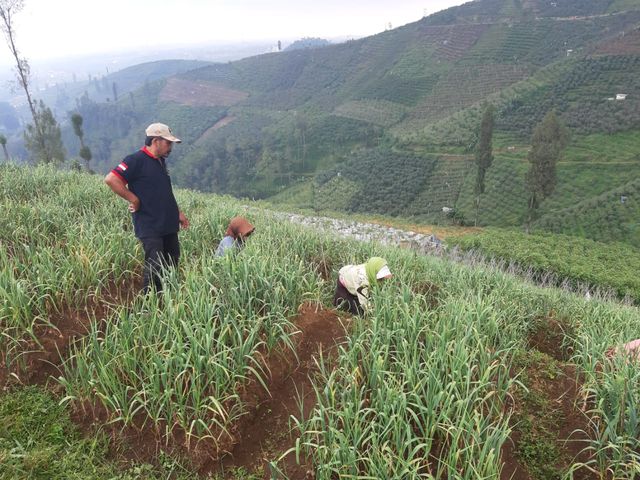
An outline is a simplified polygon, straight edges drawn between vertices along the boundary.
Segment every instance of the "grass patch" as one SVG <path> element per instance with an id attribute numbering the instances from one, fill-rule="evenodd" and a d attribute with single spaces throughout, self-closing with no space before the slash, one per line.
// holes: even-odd
<path id="1" fill-rule="evenodd" d="M 599 162 L 609 162 L 613 163 L 638 161 L 638 152 L 640 149 L 640 138 L 636 129 L 631 131 L 620 132 L 612 134 L 600 133 L 584 136 L 576 136 L 563 154 L 563 161 L 572 162 L 586 161 Z"/>
<path id="2" fill-rule="evenodd" d="M 0 479 L 67 479 L 88 480 L 92 479 L 135 480 L 165 478 L 192 478 L 192 474 L 183 468 L 176 460 L 161 454 L 158 459 L 158 465 L 141 464 L 132 466 L 115 462 L 107 459 L 109 447 L 106 435 L 99 433 L 84 439 L 70 419 L 68 412 L 51 393 L 38 387 L 26 387 L 0 396 Z"/>
<path id="3" fill-rule="evenodd" d="M 72 424 L 66 411 L 50 394 L 36 387 L 30 387 L 7 394 L 0 398 L 0 478 L 104 478 L 115 471 L 103 461 L 108 449 L 106 437 L 99 435 L 90 439 L 82 439 Z"/>

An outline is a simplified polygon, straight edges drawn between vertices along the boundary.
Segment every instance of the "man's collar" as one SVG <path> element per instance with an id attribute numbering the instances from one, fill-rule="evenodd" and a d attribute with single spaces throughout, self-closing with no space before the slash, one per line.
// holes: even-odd
<path id="1" fill-rule="evenodd" d="M 159 160 L 160 158 L 155 156 L 147 147 L 148 146 L 143 146 L 141 149 L 142 153 L 143 152 L 150 157 L 154 159 Z"/>

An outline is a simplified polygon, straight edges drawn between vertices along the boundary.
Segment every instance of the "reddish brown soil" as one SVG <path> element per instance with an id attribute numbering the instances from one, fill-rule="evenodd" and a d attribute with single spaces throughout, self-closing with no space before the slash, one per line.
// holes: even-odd
<path id="1" fill-rule="evenodd" d="M 111 427 L 113 455 L 121 460 L 154 461 L 161 450 L 188 457 L 201 474 L 215 473 L 227 479 L 234 479 L 234 473 L 240 470 L 270 478 L 268 463 L 276 460 L 296 443 L 290 421 L 290 416 L 301 417 L 299 398 L 304 406 L 302 416 L 307 417 L 316 403 L 311 380 L 316 371 L 315 358 L 321 350 L 325 358 L 331 358 L 336 346 L 346 336 L 343 322 L 335 311 L 322 310 L 318 305 L 305 304 L 293 322 L 300 331 L 294 338 L 297 357 L 287 348 L 266 357 L 265 364 L 270 374 L 267 380 L 268 393 L 256 382 L 250 383 L 241 394 L 250 412 L 240 420 L 228 442 L 215 446 L 210 442 L 203 442 L 186 448 L 183 434 L 174 431 L 169 444 L 160 431 L 147 427 L 140 428 L 116 426 Z M 139 289 L 139 279 L 134 283 L 128 282 L 129 288 L 115 286 L 99 301 L 90 299 L 83 310 L 67 309 L 51 320 L 57 329 L 43 328 L 36 333 L 44 349 L 25 354 L 26 371 L 18 375 L 22 383 L 44 383 L 53 375 L 58 375 L 61 362 L 72 341 L 87 332 L 91 317 L 104 318 L 110 305 L 129 302 Z M 558 424 L 558 447 L 570 458 L 586 461 L 588 457 L 580 453 L 586 444 L 586 435 L 576 430 L 588 431 L 588 419 L 575 407 L 580 391 L 574 366 L 561 364 L 563 374 L 551 379 L 532 371 L 527 373 L 535 382 L 532 387 L 541 392 L 559 410 L 561 420 Z M 530 346 L 558 359 L 565 357 L 561 347 L 564 332 L 561 324 L 554 319 L 539 323 L 539 328 L 530 336 Z M 517 431 L 502 449 L 503 472 L 500 479 L 531 479 L 524 466 L 519 462 L 516 452 L 520 439 Z M 74 419 L 87 434 L 108 420 L 106 409 L 84 405 L 75 412 Z M 309 459 L 302 458 L 302 465 L 298 465 L 294 454 L 290 454 L 277 464 L 293 480 L 314 478 Z M 437 298 L 438 286 L 429 284 L 420 289 L 422 293 L 433 293 Z M 585 470 L 576 473 L 575 480 L 595 478 Z M 228 452 L 219 460 L 212 460 L 212 452 L 219 452 L 220 446 Z M 0 387 L 7 382 L 8 372 L 0 369 Z M 139 425 L 144 425 L 144 419 L 140 419 Z M 319 262 L 317 267 L 326 267 Z"/>
<path id="2" fill-rule="evenodd" d="M 130 302 L 141 287 L 141 280 L 138 276 L 132 279 L 125 279 L 118 285 L 112 283 L 100 298 L 91 297 L 87 299 L 85 305 L 80 307 L 67 306 L 60 312 L 52 313 L 48 320 L 55 328 L 44 326 L 36 327 L 35 332 L 38 342 L 31 340 L 25 343 L 21 357 L 20 364 L 10 370 L 3 366 L 0 370 L 0 390 L 6 390 L 14 384 L 46 384 L 51 377 L 60 376 L 62 362 L 66 357 L 71 344 L 77 339 L 87 334 L 92 318 L 102 319 L 106 317 L 111 306 Z"/>
<path id="3" fill-rule="evenodd" d="M 551 315 L 547 318 L 538 320 L 534 330 L 529 337 L 529 347 L 537 350 L 548 355 L 558 361 L 563 362 L 568 356 L 568 352 L 564 351 L 563 346 L 563 340 L 569 331 L 569 327 L 561 323 Z"/>
<path id="4" fill-rule="evenodd" d="M 312 384 L 312 378 L 317 371 L 315 359 L 321 350 L 325 359 L 331 358 L 336 346 L 345 339 L 345 325 L 335 311 L 322 309 L 317 305 L 305 304 L 293 322 L 300 331 L 294 338 L 297 358 L 288 350 L 269 357 L 267 363 L 271 375 L 267 385 L 270 395 L 261 388 L 253 390 L 250 394 L 249 404 L 254 406 L 252 413 L 245 416 L 238 430 L 237 442 L 234 448 L 218 462 L 211 462 L 203 467 L 199 473 L 207 473 L 215 471 L 227 479 L 233 479 L 235 470 L 242 469 L 247 472 L 262 473 L 265 479 L 270 478 L 268 462 L 274 461 L 295 444 L 295 440 L 290 422 L 290 416 L 307 418 L 315 405 L 315 395 Z M 295 454 L 290 454 L 278 463 L 278 468 L 285 472 L 290 480 L 303 480 L 312 476 L 310 466 L 297 464 Z M 304 408 L 301 414 L 300 401 Z"/>
<path id="5" fill-rule="evenodd" d="M 554 466 L 565 471 L 573 464 L 590 460 L 590 454 L 582 450 L 588 445 L 589 419 L 579 408 L 583 403 L 580 396 L 580 385 L 575 365 L 561 362 L 566 355 L 562 348 L 562 341 L 567 329 L 552 317 L 539 322 L 535 331 L 531 334 L 529 343 L 530 347 L 548 355 L 558 361 L 559 374 L 551 377 L 547 372 L 539 370 L 537 364 L 527 368 L 528 388 L 545 399 L 557 418 L 557 435 L 556 446 L 562 457 L 561 463 Z M 531 479 L 530 474 L 520 461 L 517 454 L 517 449 L 521 439 L 516 427 L 509 442 L 503 447 L 502 456 L 504 464 L 501 479 Z M 574 473 L 574 480 L 589 480 L 599 478 L 586 469 L 580 469 Z M 512 405 L 517 417 L 518 405 Z"/>
<path id="6" fill-rule="evenodd" d="M 516 447 L 520 440 L 520 433 L 513 431 L 511 437 L 503 446 L 501 452 L 501 458 L 504 465 L 500 477 L 501 480 L 532 480 L 527 471 L 526 467 L 521 464 L 516 453 Z"/>
<path id="7" fill-rule="evenodd" d="M 549 387 L 548 394 L 557 404 L 561 412 L 562 421 L 558 424 L 558 438 L 563 449 L 574 462 L 587 462 L 591 457 L 589 453 L 582 450 L 589 445 L 589 438 L 587 434 L 590 430 L 588 417 L 578 408 L 582 403 L 580 399 L 580 391 L 581 387 L 577 380 L 577 372 L 574 365 L 562 365 L 562 373 Z M 574 474 L 573 479 L 578 480 L 597 479 L 598 477 L 585 469 L 581 469 Z"/>
<path id="8" fill-rule="evenodd" d="M 201 475 L 213 473 L 220 478 L 233 479 L 238 471 L 269 477 L 268 461 L 274 461 L 295 444 L 295 439 L 289 422 L 290 416 L 300 417 L 299 398 L 303 398 L 304 416 L 310 413 L 315 404 L 315 399 L 311 379 L 316 371 L 315 357 L 321 349 L 326 360 L 332 358 L 336 345 L 345 338 L 345 319 L 341 319 L 335 311 L 323 310 L 320 305 L 304 304 L 296 317 L 291 320 L 299 331 L 294 337 L 295 355 L 290 349 L 285 348 L 265 356 L 264 365 L 270 374 L 266 381 L 268 392 L 256 381 L 250 381 L 239 394 L 248 411 L 233 427 L 229 436 L 223 436 L 221 442 L 203 441 L 196 444 L 186 445 L 184 432 L 173 430 L 169 438 L 165 435 L 164 424 L 157 429 L 150 426 L 143 417 L 137 418 L 133 426 L 123 427 L 119 422 L 106 426 L 111 419 L 108 412 L 102 405 L 78 405 L 73 417 L 76 424 L 88 435 L 97 428 L 101 428 L 111 435 L 111 455 L 114 459 L 130 462 L 155 463 L 160 450 L 185 459 Z M 278 468 L 286 472 L 290 480 L 312 478 L 311 468 L 307 459 L 302 459 L 302 465 L 298 465 L 293 453 L 278 463 Z"/>

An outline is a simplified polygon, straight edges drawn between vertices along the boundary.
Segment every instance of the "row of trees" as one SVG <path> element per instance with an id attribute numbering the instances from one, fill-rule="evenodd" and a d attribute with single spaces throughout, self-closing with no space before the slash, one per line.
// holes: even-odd
<path id="1" fill-rule="evenodd" d="M 52 111 L 42 100 L 38 101 L 33 97 L 31 89 L 32 82 L 30 65 L 27 59 L 21 56 L 16 43 L 15 16 L 24 8 L 24 0 L 0 0 L 0 28 L 4 34 L 7 45 L 15 61 L 15 68 L 17 87 L 23 90 L 31 113 L 32 123 L 26 125 L 24 133 L 25 148 L 30 152 L 35 163 L 45 163 L 62 164 L 65 160 L 65 152 L 61 136 L 61 129 Z M 72 120 L 76 134 L 80 137 L 81 144 L 80 157 L 84 159 L 87 164 L 91 158 L 91 151 L 83 144 L 82 133 L 82 118 Z M 7 139 L 2 135 L 0 139 L 6 159 L 8 160 L 8 153 L 6 147 Z"/>
<path id="2" fill-rule="evenodd" d="M 529 169 L 525 177 L 525 183 L 528 195 L 527 216 L 524 229 L 528 232 L 532 223 L 536 217 L 538 209 L 542 201 L 553 193 L 557 184 L 556 166 L 563 150 L 567 145 L 569 138 L 569 133 L 554 111 L 550 111 L 535 128 L 532 136 L 531 149 L 528 155 Z M 476 196 L 475 203 L 475 224 L 477 225 L 481 196 L 485 191 L 485 174 L 493 162 L 492 143 L 493 130 L 495 121 L 495 110 L 492 104 L 485 104 L 484 110 L 479 129 L 478 139 L 475 150 L 475 159 L 477 171 L 474 192 Z"/>

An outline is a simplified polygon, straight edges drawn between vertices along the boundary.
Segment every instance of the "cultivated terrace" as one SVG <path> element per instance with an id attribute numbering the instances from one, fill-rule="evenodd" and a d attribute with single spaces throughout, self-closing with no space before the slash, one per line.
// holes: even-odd
<path id="1" fill-rule="evenodd" d="M 624 355 L 607 355 L 607 350 L 639 336 L 640 316 L 637 308 L 575 295 L 559 289 L 537 287 L 485 265 L 474 268 L 404 249 L 332 237 L 231 199 L 180 190 L 177 198 L 193 225 L 182 233 L 183 258 L 179 272 L 167 278 L 164 295 L 139 296 L 141 257 L 124 205 L 110 194 L 96 175 L 5 165 L 0 168 L 0 351 L 0 478 L 197 478 L 364 479 L 635 478 L 640 463 L 638 409 L 640 374 L 635 361 Z M 337 273 L 342 265 L 361 262 L 375 254 L 386 257 L 395 277 L 375 291 L 371 314 L 352 318 L 330 306 Z M 213 254 L 231 216 L 247 215 L 257 228 L 241 253 L 216 259 Z"/>

